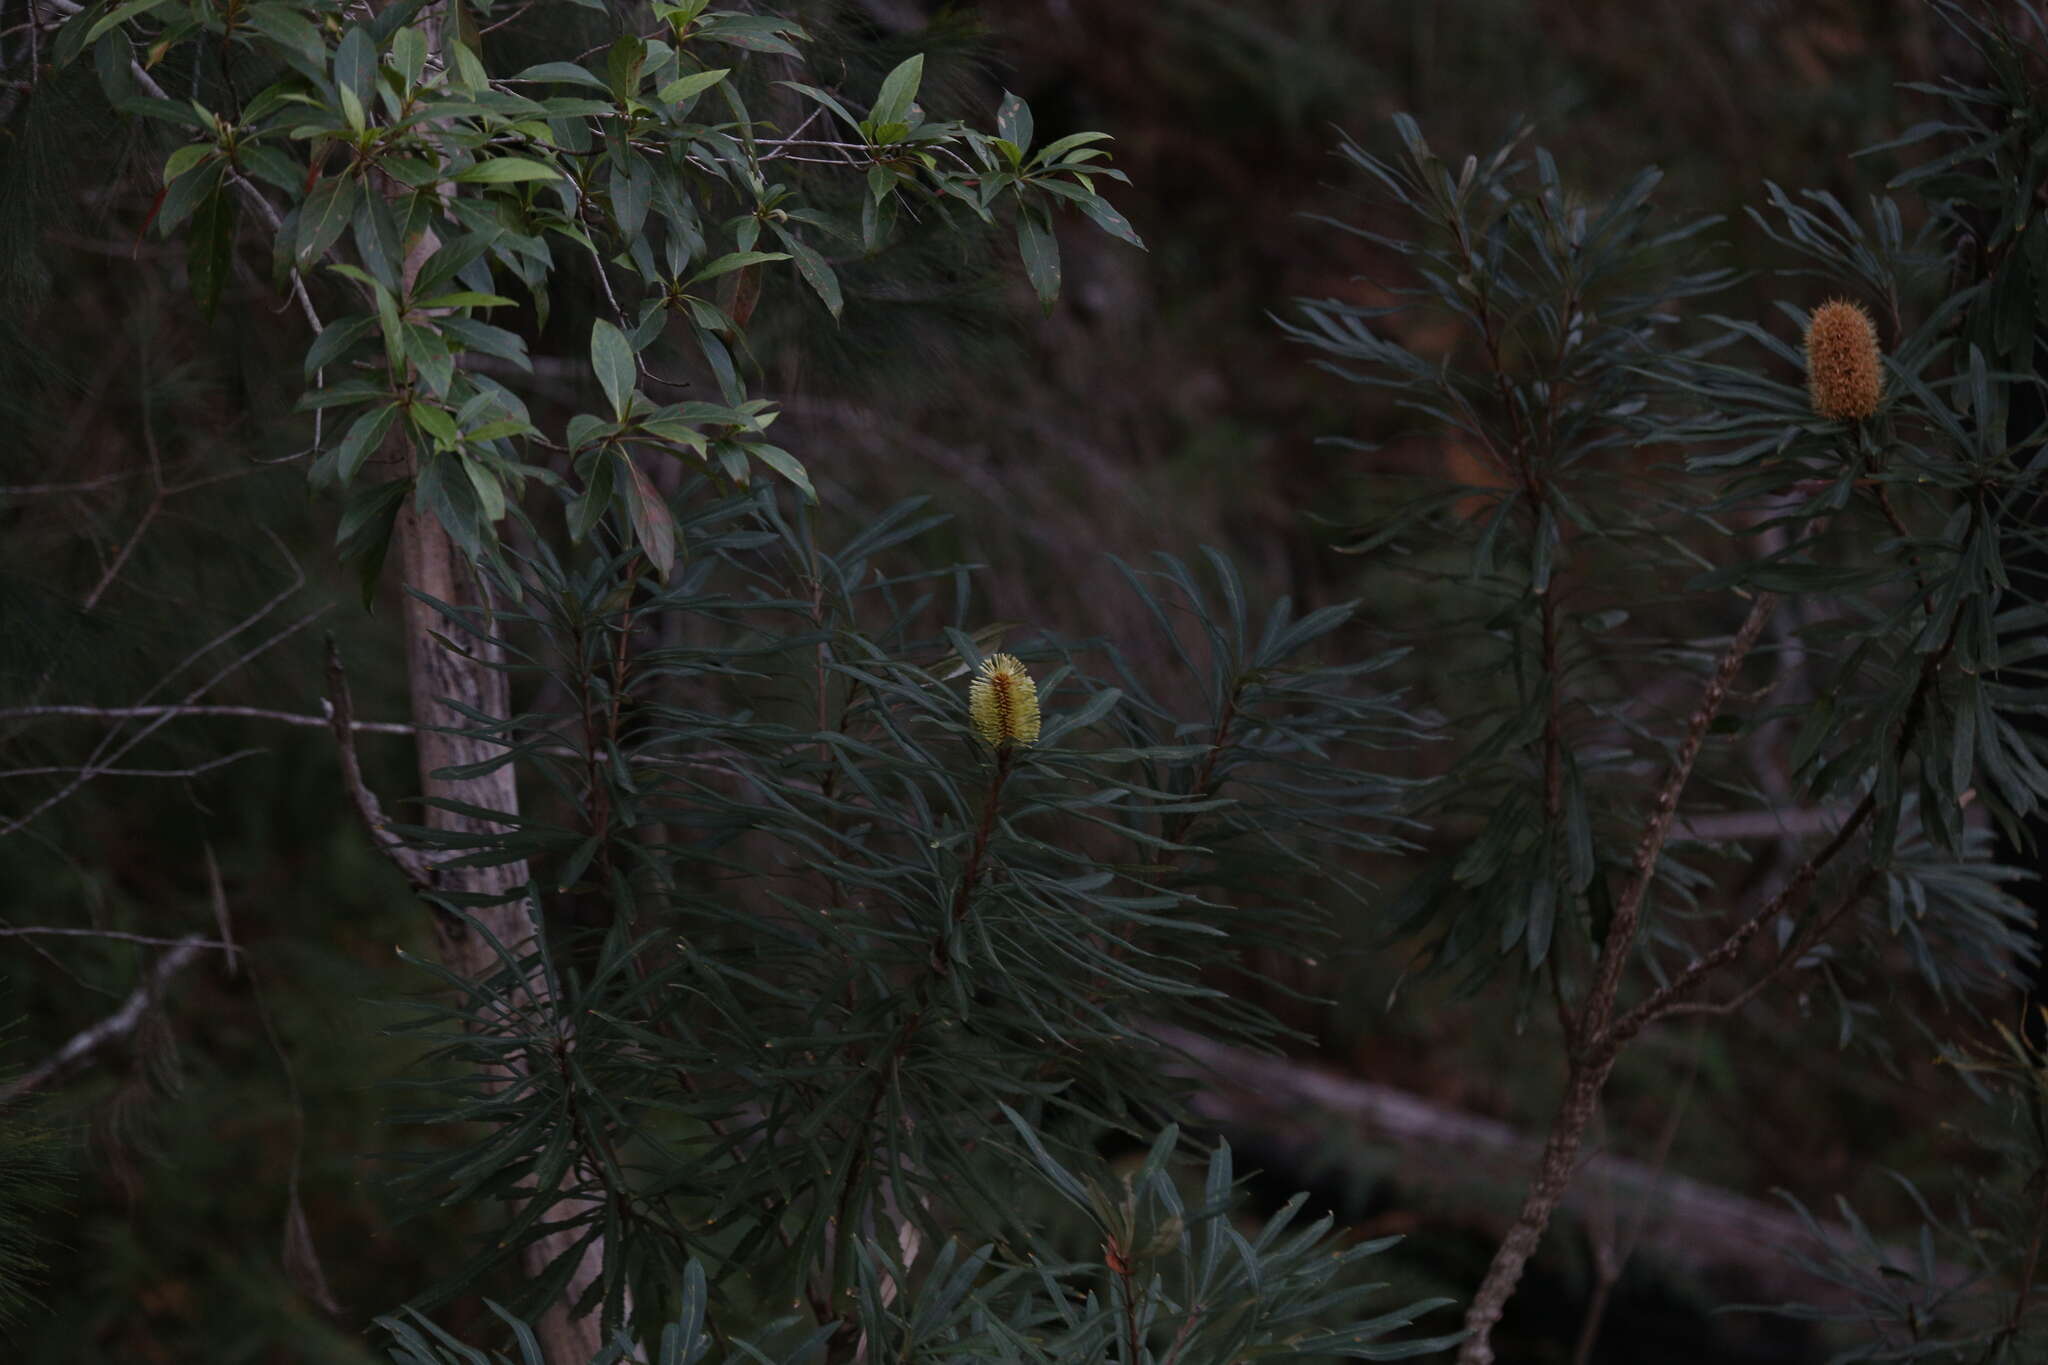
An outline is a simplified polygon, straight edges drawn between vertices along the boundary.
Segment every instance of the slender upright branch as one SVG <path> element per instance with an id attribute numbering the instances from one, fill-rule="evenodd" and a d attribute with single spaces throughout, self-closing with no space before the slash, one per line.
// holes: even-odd
<path id="1" fill-rule="evenodd" d="M 1648 889 L 1681 795 L 1689 781 L 1708 732 L 1736 676 L 1757 641 L 1777 599 L 1760 593 L 1707 683 L 1639 839 L 1630 882 L 1616 908 L 1585 1003 L 1574 1022 L 1566 1095 L 1550 1130 L 1536 1173 L 1516 1220 L 1498 1249 L 1465 1317 L 1468 1336 L 1460 1350 L 1459 1365 L 1491 1365 L 1494 1359 L 1489 1337 L 1572 1180 L 1582 1143 L 1617 1055 L 1608 1027 Z"/>
<path id="2" fill-rule="evenodd" d="M 1779 599 L 1767 591 L 1756 596 L 1744 621 L 1722 655 L 1698 703 L 1639 838 L 1628 884 L 1618 901 L 1591 989 L 1577 1020 L 1580 1036 L 1594 1046 L 1606 1029 L 1639 925 L 1642 909 L 1684 790 L 1689 782 L 1711 725 L 1718 715 L 1736 675 L 1754 647 Z"/>

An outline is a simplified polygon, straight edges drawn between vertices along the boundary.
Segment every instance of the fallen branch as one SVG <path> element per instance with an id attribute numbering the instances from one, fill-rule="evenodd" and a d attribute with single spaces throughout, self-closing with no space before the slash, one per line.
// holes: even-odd
<path id="1" fill-rule="evenodd" d="M 1351 1135 L 1366 1143 L 1389 1146 L 1427 1157 L 1405 1169 L 1417 1180 L 1470 1196 L 1474 1186 L 1495 1178 L 1500 1189 L 1514 1189 L 1543 1146 L 1507 1123 L 1446 1108 L 1399 1089 L 1343 1076 L 1316 1066 L 1235 1047 L 1185 1030 L 1155 1023 L 1148 1032 L 1195 1064 L 1206 1085 L 1193 1101 L 1198 1114 L 1227 1130 L 1298 1148 L 1306 1159 L 1328 1150 L 1337 1135 Z M 1812 1241 L 1806 1224 L 1786 1208 L 1621 1157 L 1597 1153 L 1583 1162 L 1563 1207 L 1580 1213 L 1597 1201 L 1631 1209 L 1641 1218 L 1640 1246 L 1693 1273 L 1740 1272 L 1760 1296 L 1817 1301 L 1829 1292 L 1782 1253 Z M 1857 1245 L 1846 1228 L 1824 1223 L 1824 1236 L 1838 1249 Z"/>

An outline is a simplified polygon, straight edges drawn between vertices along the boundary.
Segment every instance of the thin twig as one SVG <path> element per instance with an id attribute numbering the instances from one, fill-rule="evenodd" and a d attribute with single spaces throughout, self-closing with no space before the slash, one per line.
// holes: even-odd
<path id="1" fill-rule="evenodd" d="M 103 939 L 153 946 L 176 946 L 190 944 L 203 948 L 232 950 L 233 945 L 225 941 L 208 940 L 190 935 L 176 938 L 153 936 L 108 929 L 49 926 L 0 926 L 0 938 L 21 937 L 77 937 Z"/>
<path id="2" fill-rule="evenodd" d="M 331 717 L 235 705 L 172 705 L 121 707 L 98 707 L 79 705 L 44 705 L 15 708 L 0 708 L 0 720 L 63 716 L 106 719 L 171 718 L 245 718 L 262 719 L 295 726 L 328 729 L 332 727 Z M 374 721 L 351 721 L 351 729 L 356 733 L 377 733 L 399 735 L 415 735 L 418 728 L 410 723 Z"/>
<path id="3" fill-rule="evenodd" d="M 141 470 L 128 470 L 78 482 L 0 486 L 0 497 L 17 497 L 38 496 L 95 491 L 141 474 Z"/>
<path id="4" fill-rule="evenodd" d="M 161 779 L 173 779 L 194 777 L 231 764 L 245 758 L 268 752 L 260 747 L 237 751 L 190 767 L 170 769 L 122 768 L 92 765 L 82 766 L 50 766 L 0 770 L 0 780 L 37 776 L 72 775 L 85 775 L 89 778 L 106 777 L 127 777 Z"/>
<path id="5" fill-rule="evenodd" d="M 10 836 L 65 799 L 102 772 L 107 765 L 134 749 L 171 718 L 165 713 L 117 745 L 111 734 L 98 745 L 73 780 L 20 816 L 0 825 L 0 837 Z M 179 706 L 187 705 L 254 658 L 272 648 L 317 619 L 323 613 L 316 611 L 296 620 L 235 658 L 188 692 Z M 269 613 L 300 585 L 296 583 L 259 609 L 257 613 L 189 656 L 173 670 L 173 675 L 224 641 Z"/>

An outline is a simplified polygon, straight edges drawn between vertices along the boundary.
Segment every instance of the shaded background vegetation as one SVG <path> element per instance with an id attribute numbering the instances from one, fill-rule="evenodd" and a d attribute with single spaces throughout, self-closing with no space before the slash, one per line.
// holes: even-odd
<path id="1" fill-rule="evenodd" d="M 1042 319 L 1021 276 L 955 245 L 845 270 L 847 320 L 837 327 L 792 287 L 762 298 L 754 321 L 763 395 L 786 406 L 785 436 L 848 525 L 912 494 L 954 515 L 920 553 L 978 563 L 991 619 L 1130 637 L 1104 556 L 1215 545 L 1305 606 L 1362 596 L 1368 629 L 1394 639 L 1427 628 L 1432 596 L 1372 561 L 1338 557 L 1310 511 L 1341 525 L 1384 501 L 1387 474 L 1434 469 L 1477 475 L 1472 458 L 1312 367 L 1271 321 L 1296 295 L 1379 302 L 1391 263 L 1313 216 L 1360 219 L 1359 185 L 1331 152 L 1340 129 L 1374 143 L 1395 110 L 1414 111 L 1447 157 L 1490 146 L 1523 115 L 1590 198 L 1659 163 L 1667 207 L 1728 214 L 1731 266 L 1770 260 L 1741 211 L 1770 179 L 1858 199 L 1898 169 L 1888 157 L 1850 158 L 1922 116 L 1905 82 L 1960 61 L 1922 4 L 1503 0 L 1011 0 L 988 4 L 818 0 L 808 14 L 868 80 L 914 50 L 929 52 L 926 102 L 989 109 L 1005 86 L 1028 99 L 1042 128 L 1107 129 L 1134 184 L 1114 197 L 1151 248 L 1139 255 L 1086 228 L 1065 233 L 1066 296 Z M 186 779 L 103 778 L 0 845 L 0 918 L 15 925 L 91 923 L 155 934 L 214 931 L 223 909 L 243 954 L 178 977 L 160 1025 L 64 1087 L 42 1112 L 71 1136 L 69 1194 L 49 1230 L 47 1305 L 14 1330 L 21 1359 L 57 1361 L 370 1360 L 360 1327 L 423 1283 L 458 1243 L 464 1211 L 409 1208 L 386 1187 L 383 1154 L 417 1140 L 384 1124 L 404 1047 L 379 1035 L 417 979 L 395 968 L 393 947 L 425 942 L 422 914 L 352 821 L 325 731 L 222 719 L 167 726 L 133 761 L 172 770 L 248 748 L 265 752 Z M 366 718 L 403 713 L 394 598 L 366 616 L 328 549 L 334 509 L 307 496 L 301 463 L 266 464 L 310 442 L 289 367 L 304 328 L 247 249 L 211 327 L 187 303 L 181 253 L 143 232 L 162 154 L 145 130 L 115 120 L 84 69 L 0 98 L 0 707 L 58 700 L 122 706 L 301 571 L 311 580 L 292 612 L 325 611 L 208 698 L 318 714 L 321 633 L 336 635 Z M 1885 1051 L 1837 1049 L 1832 1018 L 1771 996 L 1728 1028 L 1647 1043 L 1616 1077 L 1605 1145 L 1738 1192 L 1785 1188 L 1815 1205 L 1845 1191 L 1880 1219 L 1910 1212 L 1878 1172 L 1898 1166 L 1938 1189 L 1962 1151 L 1938 1119 L 1962 1094 L 1904 1022 L 1871 1030 Z M 1330 1003 L 1269 1002 L 1307 1035 L 1303 1059 L 1537 1132 L 1557 1079 L 1528 1066 L 1547 1024 L 1502 1001 L 1395 987 L 1404 962 L 1362 923 L 1320 977 L 1292 983 Z M 1399 1271 L 1419 1290 L 1467 1293 L 1510 1198 L 1304 1114 L 1285 1131 L 1233 1133 L 1278 1194 L 1307 1183 L 1366 1231 L 1413 1233 Z M 1818 1359 L 1816 1344 L 1783 1326 L 1701 1314 L 1756 1291 L 1639 1257 L 1623 1280 L 1599 1359 Z M 23 1018 L 0 1061 L 27 1066 L 125 998 L 153 949 L 0 939 L 0 1020 Z M 1587 1290 L 1586 1242 L 1566 1229 L 1508 1321 L 1506 1359 L 1568 1359 Z M 1817 302 L 1821 286 L 1757 275 L 1714 302 L 1715 311 L 1764 319 L 1771 299 Z M 49 728 L 0 721 L 0 767 L 75 762 Z M 365 738 L 375 786 L 395 794 L 411 781 L 403 742 Z M 1426 705 L 1452 675 L 1437 658 L 1403 679 Z M 590 303 L 563 296 L 550 331 L 587 333 Z M 565 404 L 592 384 L 580 370 L 554 376 Z M 1396 319 L 1424 355 L 1449 342 Z M 0 788 L 0 825 L 34 803 Z M 8 45 L 26 9 L 0 2 Z"/>

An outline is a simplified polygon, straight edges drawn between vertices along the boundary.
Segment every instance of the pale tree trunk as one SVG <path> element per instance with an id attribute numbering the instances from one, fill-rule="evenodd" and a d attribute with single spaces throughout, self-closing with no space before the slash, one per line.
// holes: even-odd
<path id="1" fill-rule="evenodd" d="M 443 699 L 452 699 L 475 712 L 499 718 L 510 715 L 509 686 L 494 646 L 474 636 L 466 638 L 432 606 L 408 595 L 404 615 L 409 679 L 422 794 L 513 815 L 521 809 L 513 764 L 482 776 L 460 779 L 433 776 L 438 770 L 477 763 L 502 753 L 500 746 L 468 736 L 438 733 L 433 728 L 472 724 Z M 482 607 L 473 574 L 440 522 L 408 502 L 396 527 L 407 586 L 454 607 Z M 569 1308 L 602 1273 L 602 1237 L 585 1246 L 563 1297 L 550 1305 L 535 1328 L 549 1365 L 587 1365 L 602 1343 L 597 1313 L 572 1319 Z M 499 970 L 502 963 L 488 939 L 452 916 L 435 914 L 435 933 L 443 965 L 470 980 L 484 980 Z M 527 883 L 528 865 L 522 860 L 489 867 L 436 869 L 433 882 L 442 891 L 502 896 Z M 506 903 L 467 910 L 515 959 L 533 950 L 535 929 L 524 897 Z M 521 1254 L 526 1273 L 537 1277 L 576 1240 L 573 1231 L 550 1233 Z M 459 812 L 429 807 L 425 821 L 431 828 L 467 833 L 496 832 L 503 827 Z M 544 1015 L 553 1005 L 551 984 L 537 971 L 530 974 L 518 993 L 535 1015 Z M 550 1222 L 580 1209 L 567 1203 L 545 1215 Z M 453 651 L 434 637 L 438 634 L 459 643 L 472 657 Z"/>
<path id="2" fill-rule="evenodd" d="M 452 779 L 433 776 L 439 770 L 478 763 L 502 753 L 500 745 L 436 731 L 433 727 L 463 727 L 472 722 L 445 702 L 450 699 L 478 714 L 499 718 L 511 715 L 508 679 L 497 667 L 501 654 L 486 638 L 464 637 L 435 607 L 408 595 L 404 608 L 409 683 L 422 794 L 514 816 L 521 809 L 513 764 L 479 777 Z M 395 530 L 406 586 L 459 610 L 486 607 L 475 573 L 440 522 L 410 498 L 400 512 Z M 600 1313 L 571 1317 L 572 1306 L 602 1274 L 604 1245 L 601 1235 L 584 1246 L 562 1296 L 547 1306 L 535 1328 L 547 1365 L 586 1365 L 601 1347 Z M 502 965 L 490 941 L 458 920 L 436 913 L 435 933 L 443 965 L 471 981 L 487 979 Z M 433 879 L 438 890 L 499 896 L 527 883 L 529 871 L 524 859 L 491 867 L 436 869 Z M 517 960 L 533 948 L 536 929 L 523 896 L 503 904 L 468 909 L 468 913 Z M 550 1233 L 521 1251 L 522 1267 L 536 1278 L 575 1242 L 574 1232 Z M 418 473 L 403 420 L 377 454 L 388 478 Z M 409 297 L 418 274 L 440 243 L 431 228 L 408 245 L 402 271 L 402 291 Z M 425 821 L 432 828 L 467 833 L 497 832 L 502 827 L 474 817 L 430 806 Z M 536 970 L 519 987 L 515 998 L 538 1018 L 553 1011 L 552 984 Z M 436 51 L 442 50 L 442 0 L 430 0 L 415 18 Z M 581 1201 L 556 1201 L 543 1218 L 555 1222 L 581 1211 Z M 466 654 L 441 643 L 437 635 L 455 641 Z"/>

